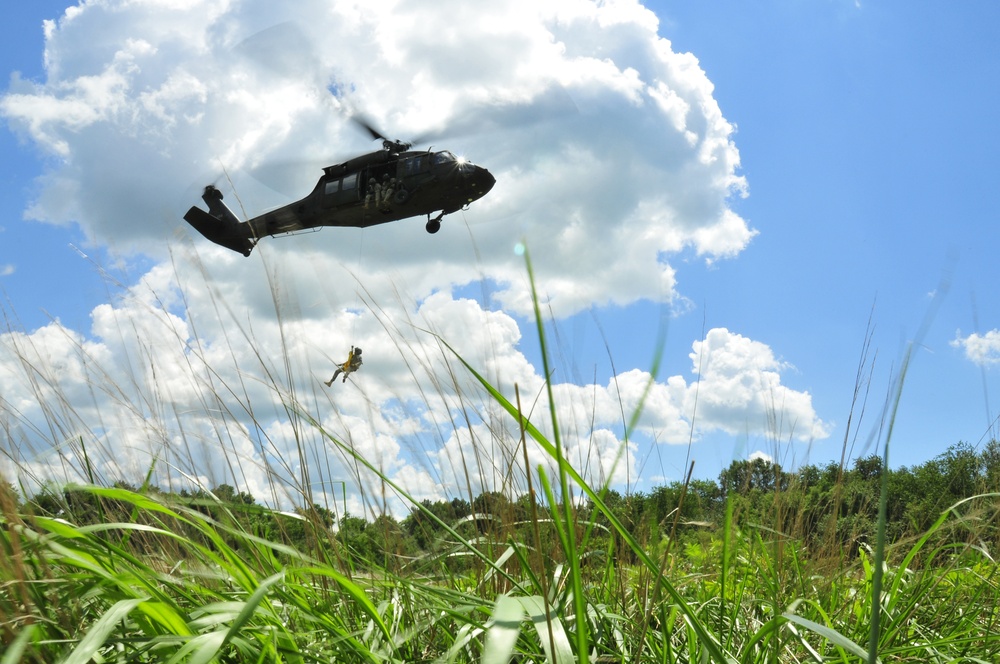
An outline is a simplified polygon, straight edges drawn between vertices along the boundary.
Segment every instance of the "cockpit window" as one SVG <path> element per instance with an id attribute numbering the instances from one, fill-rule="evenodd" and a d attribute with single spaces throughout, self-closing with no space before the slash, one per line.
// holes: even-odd
<path id="1" fill-rule="evenodd" d="M 433 164 L 437 165 L 442 164 L 448 163 L 452 163 L 456 161 L 456 156 L 449 151 L 442 151 L 435 153 L 432 157 Z"/>

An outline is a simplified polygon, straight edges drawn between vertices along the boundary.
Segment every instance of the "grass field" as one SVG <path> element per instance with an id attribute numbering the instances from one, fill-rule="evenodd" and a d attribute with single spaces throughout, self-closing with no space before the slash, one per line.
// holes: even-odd
<path id="1" fill-rule="evenodd" d="M 364 553 L 344 536 L 344 520 L 330 519 L 305 490 L 292 499 L 306 508 L 280 514 L 233 495 L 174 493 L 152 483 L 156 459 L 138 486 L 114 485 L 93 474 L 85 439 L 70 443 L 85 464 L 83 483 L 41 486 L 43 500 L 26 501 L 11 482 L 28 487 L 19 476 L 0 484 L 0 662 L 623 662 L 1000 662 L 1000 589 L 995 552 L 998 495 L 986 493 L 945 508 L 930 528 L 886 542 L 887 480 L 880 483 L 878 518 L 868 539 L 855 545 L 816 546 L 817 537 L 778 499 L 771 510 L 749 514 L 732 492 L 720 518 L 710 523 L 666 522 L 657 537 L 638 536 L 604 486 L 595 486 L 567 460 L 554 411 L 528 421 L 513 395 L 504 395 L 461 358 L 451 356 L 478 388 L 463 396 L 476 411 L 502 413 L 517 451 L 542 450 L 547 461 L 522 474 L 531 498 L 519 500 L 519 510 L 448 521 L 410 494 L 348 440 L 326 428 L 312 407 L 273 381 L 268 384 L 300 427 L 377 479 L 380 492 L 402 502 L 436 534 L 417 555 L 396 555 L 388 544 L 394 519 L 383 520 L 382 556 Z M 46 409 L 57 423 L 73 418 L 55 396 Z M 225 402 L 225 394 L 214 394 L 210 403 Z"/>

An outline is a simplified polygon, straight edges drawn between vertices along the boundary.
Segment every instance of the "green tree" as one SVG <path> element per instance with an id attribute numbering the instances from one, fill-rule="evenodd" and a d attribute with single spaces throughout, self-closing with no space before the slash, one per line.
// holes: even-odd
<path id="1" fill-rule="evenodd" d="M 787 490 L 791 478 L 784 472 L 779 464 L 758 457 L 750 460 L 734 460 L 729 467 L 721 472 L 719 478 L 719 485 L 723 495 L 727 495 L 731 492 L 746 493 L 757 491 L 763 493 L 770 493 L 776 490 Z"/>
<path id="2" fill-rule="evenodd" d="M 423 551 L 430 551 L 436 549 L 441 542 L 445 540 L 445 531 L 431 515 L 449 525 L 454 525 L 457 520 L 468 515 L 470 509 L 468 502 L 456 499 L 451 501 L 432 501 L 425 499 L 420 504 L 422 508 L 413 507 L 402 523 L 402 528 L 405 533 L 412 538 L 417 548 Z"/>

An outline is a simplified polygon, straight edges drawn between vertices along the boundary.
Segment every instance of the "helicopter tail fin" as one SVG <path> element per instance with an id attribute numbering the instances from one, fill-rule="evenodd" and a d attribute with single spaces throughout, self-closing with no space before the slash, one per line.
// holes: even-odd
<path id="1" fill-rule="evenodd" d="M 251 238 L 251 230 L 249 224 L 241 223 L 235 215 L 222 201 L 222 193 L 212 185 L 206 187 L 202 197 L 209 207 L 209 213 L 197 207 L 191 207 L 183 217 L 187 222 L 210 241 L 249 257 L 255 244 Z"/>

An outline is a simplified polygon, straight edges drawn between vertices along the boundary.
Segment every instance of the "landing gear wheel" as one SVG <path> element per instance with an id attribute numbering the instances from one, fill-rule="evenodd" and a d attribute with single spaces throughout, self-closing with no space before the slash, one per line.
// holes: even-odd
<path id="1" fill-rule="evenodd" d="M 429 220 L 426 225 L 426 231 L 431 234 L 435 234 L 440 230 L 441 224 L 440 220 L 435 219 L 433 220 Z"/>

